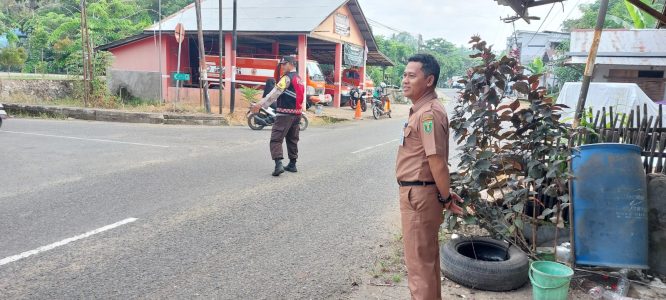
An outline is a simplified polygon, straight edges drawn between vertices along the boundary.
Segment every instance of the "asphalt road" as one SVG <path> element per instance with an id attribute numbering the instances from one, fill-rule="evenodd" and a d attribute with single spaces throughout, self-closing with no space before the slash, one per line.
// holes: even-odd
<path id="1" fill-rule="evenodd" d="M 397 229 L 389 226 L 398 209 L 394 169 L 398 140 L 404 119 L 365 120 L 327 127 L 311 128 L 301 133 L 299 172 L 284 174 L 277 178 L 270 176 L 273 165 L 268 150 L 269 130 L 253 131 L 245 127 L 195 127 L 72 121 L 9 119 L 0 130 L 0 299 L 151 298 L 286 299 L 345 299 L 352 290 L 352 282 L 374 262 L 373 251 Z"/>

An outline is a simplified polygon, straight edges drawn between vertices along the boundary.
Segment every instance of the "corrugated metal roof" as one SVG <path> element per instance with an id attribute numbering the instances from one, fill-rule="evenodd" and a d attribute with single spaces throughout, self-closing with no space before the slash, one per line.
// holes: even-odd
<path id="1" fill-rule="evenodd" d="M 624 65 L 647 66 L 666 66 L 666 57 L 662 58 L 648 57 L 597 57 L 595 61 L 595 65 Z M 587 60 L 587 56 L 573 56 L 571 59 L 570 64 L 585 64 Z"/>
<path id="2" fill-rule="evenodd" d="M 310 32 L 323 22 L 326 18 L 338 8 L 347 2 L 347 0 L 311 0 L 305 1 L 283 0 L 242 0 L 237 2 L 237 31 L 242 32 L 283 32 L 287 33 Z M 173 30 L 178 22 L 182 23 L 187 31 L 196 31 L 197 27 L 196 20 L 195 4 L 191 4 L 182 10 L 162 20 L 162 30 Z M 214 0 L 202 1 L 202 25 L 203 31 L 219 31 L 219 0 Z M 233 1 L 223 1 L 223 31 L 231 31 L 233 24 Z M 149 31 L 159 30 L 157 23 L 145 30 Z"/>
<path id="3" fill-rule="evenodd" d="M 341 6 L 347 5 L 368 47 L 368 58 L 367 63 L 371 65 L 392 66 L 393 62 L 378 50 L 375 40 L 370 27 L 357 0 L 310 0 L 306 1 L 298 0 L 242 0 L 237 2 L 237 30 L 240 36 L 251 36 L 257 39 L 267 35 L 286 37 L 296 34 L 310 34 L 333 13 Z M 191 4 L 161 21 L 162 32 L 173 32 L 177 23 L 183 23 L 187 34 L 195 34 L 197 30 L 195 4 Z M 205 33 L 217 35 L 219 28 L 219 0 L 207 0 L 202 2 L 202 28 Z M 233 1 L 223 1 L 223 32 L 231 32 L 233 24 Z M 108 50 L 144 36 L 139 35 L 98 47 L 99 50 Z M 160 24 L 156 23 L 145 29 L 143 35 L 156 33 Z M 329 59 L 323 55 L 324 52 L 311 49 L 312 56 L 321 56 L 324 61 Z M 327 51 L 334 54 L 334 47 L 328 47 Z"/>
<path id="4" fill-rule="evenodd" d="M 666 65 L 666 30 L 650 29 L 644 29 L 642 30 L 605 30 L 602 32 L 596 60 L 596 64 L 633 65 Z M 572 58 L 572 63 L 585 63 L 586 58 L 590 49 L 594 34 L 594 30 L 578 30 L 571 33 L 570 53 L 569 54 Z"/>

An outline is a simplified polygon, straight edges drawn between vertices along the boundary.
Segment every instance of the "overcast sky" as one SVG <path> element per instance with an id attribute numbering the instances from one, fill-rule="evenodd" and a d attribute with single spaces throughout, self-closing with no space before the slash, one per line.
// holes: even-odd
<path id="1" fill-rule="evenodd" d="M 467 0 L 463 1 L 451 0 L 358 0 L 366 17 L 373 26 L 373 34 L 391 35 L 396 30 L 409 32 L 413 34 L 422 34 L 424 40 L 435 38 L 443 38 L 455 44 L 467 46 L 470 37 L 474 34 L 479 34 L 482 38 L 495 45 L 494 49 L 501 50 L 506 49 L 506 38 L 510 36 L 513 31 L 512 25 L 503 23 L 499 18 L 516 14 L 507 6 L 499 6 L 495 0 Z M 540 30 L 559 31 L 563 20 L 580 16 L 580 12 L 576 7 L 582 3 L 589 3 L 595 0 L 567 0 L 562 3 L 556 3 Z M 529 24 L 522 20 L 515 21 L 516 30 L 529 30 L 536 31 L 553 5 L 548 4 L 539 7 L 531 8 L 528 13 L 532 16 L 539 16 L 542 20 L 534 20 Z M 390 29 L 374 24 L 376 22 L 391 28 Z"/>

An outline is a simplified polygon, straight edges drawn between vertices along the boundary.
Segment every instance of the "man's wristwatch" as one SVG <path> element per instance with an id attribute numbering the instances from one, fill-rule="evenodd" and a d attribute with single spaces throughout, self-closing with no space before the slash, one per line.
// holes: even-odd
<path id="1" fill-rule="evenodd" d="M 443 198 L 441 194 L 438 194 L 438 198 L 439 202 L 445 205 L 452 201 L 452 196 L 450 192 L 449 195 L 447 198 Z"/>

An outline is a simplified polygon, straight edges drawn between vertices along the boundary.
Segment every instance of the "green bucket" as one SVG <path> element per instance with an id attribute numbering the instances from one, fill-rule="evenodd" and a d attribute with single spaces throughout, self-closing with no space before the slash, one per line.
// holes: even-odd
<path id="1" fill-rule="evenodd" d="M 529 275 L 533 289 L 533 299 L 538 300 L 566 300 L 568 297 L 568 293 L 570 281 L 574 273 L 572 269 L 562 264 L 549 261 L 535 261 L 531 263 Z"/>

